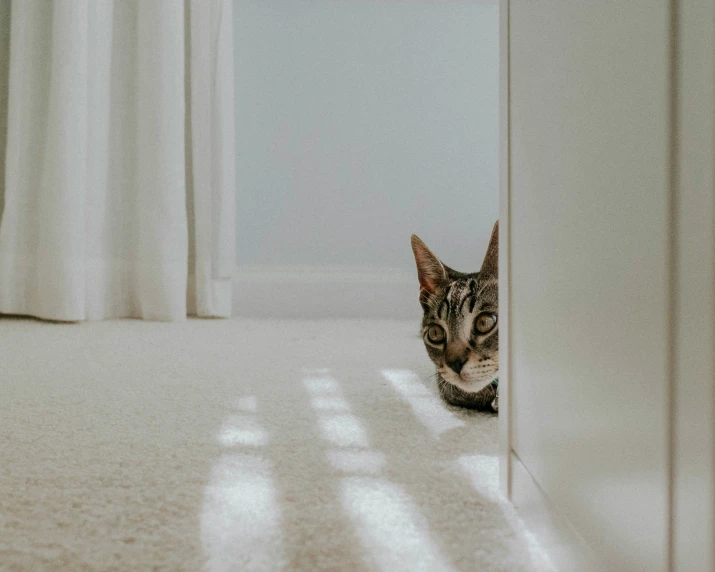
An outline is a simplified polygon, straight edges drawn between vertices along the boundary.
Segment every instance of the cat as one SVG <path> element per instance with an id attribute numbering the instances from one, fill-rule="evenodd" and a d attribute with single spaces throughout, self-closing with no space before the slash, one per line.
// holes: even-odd
<path id="1" fill-rule="evenodd" d="M 422 323 L 422 336 L 428 355 L 436 367 L 438 386 L 441 397 L 449 404 L 470 408 L 498 411 L 498 369 L 499 365 L 498 328 L 498 220 L 494 226 L 484 260 L 478 273 L 460 273 L 443 264 L 416 235 L 412 235 L 411 243 L 417 267 L 420 289 L 419 300 L 424 312 Z"/>

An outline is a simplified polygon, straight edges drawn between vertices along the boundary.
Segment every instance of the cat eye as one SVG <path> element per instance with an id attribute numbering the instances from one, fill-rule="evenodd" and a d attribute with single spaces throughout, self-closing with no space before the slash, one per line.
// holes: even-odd
<path id="1" fill-rule="evenodd" d="M 437 325 L 431 325 L 428 330 L 427 335 L 429 341 L 434 344 L 441 344 L 445 341 L 446 335 L 444 330 L 441 326 Z"/>
<path id="2" fill-rule="evenodd" d="M 497 316 L 491 313 L 483 312 L 478 315 L 475 320 L 475 328 L 479 334 L 485 334 L 491 331 L 495 326 L 497 322 Z"/>

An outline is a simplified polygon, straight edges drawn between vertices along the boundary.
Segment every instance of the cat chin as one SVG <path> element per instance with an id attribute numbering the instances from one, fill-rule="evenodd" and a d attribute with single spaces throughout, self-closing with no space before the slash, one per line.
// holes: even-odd
<path id="1" fill-rule="evenodd" d="M 498 397 L 497 388 L 489 382 L 475 382 L 467 383 L 463 382 L 459 385 L 455 384 L 443 379 L 440 374 L 440 382 L 438 387 L 441 398 L 447 403 L 451 405 L 470 409 L 496 411 L 498 407 L 496 399 Z"/>
<path id="2" fill-rule="evenodd" d="M 491 383 L 494 377 L 491 377 L 486 380 L 480 381 L 465 381 L 453 375 L 446 376 L 440 373 L 440 375 L 444 381 L 458 388 L 466 393 L 477 393 L 481 391 Z"/>

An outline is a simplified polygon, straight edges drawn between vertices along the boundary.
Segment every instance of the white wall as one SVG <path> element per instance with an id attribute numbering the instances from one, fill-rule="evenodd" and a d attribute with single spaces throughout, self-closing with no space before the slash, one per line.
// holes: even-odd
<path id="1" fill-rule="evenodd" d="M 253 268 L 238 274 L 243 288 L 258 296 L 266 288 L 250 286 L 271 270 L 274 281 L 290 281 L 294 267 L 307 267 L 313 277 L 329 275 L 328 281 L 354 281 L 346 276 L 373 277 L 372 282 L 392 282 L 395 296 L 409 286 L 410 305 L 399 312 L 418 312 L 412 256 L 409 244 L 410 233 L 416 232 L 449 264 L 464 270 L 478 270 L 494 220 L 498 217 L 498 10 L 497 1 L 297 0 L 235 0 L 238 264 Z"/>

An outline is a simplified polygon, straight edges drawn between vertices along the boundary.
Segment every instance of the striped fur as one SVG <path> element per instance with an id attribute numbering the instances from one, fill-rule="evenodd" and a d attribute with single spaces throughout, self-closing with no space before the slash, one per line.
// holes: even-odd
<path id="1" fill-rule="evenodd" d="M 492 383 L 498 376 L 498 234 L 498 221 L 495 226 L 480 272 L 466 274 L 455 271 L 442 263 L 416 235 L 411 239 L 417 265 L 420 284 L 420 302 L 423 308 L 422 333 L 427 352 L 436 367 L 438 385 L 442 398 L 450 404 L 473 408 L 498 410 L 498 391 L 496 385 Z M 439 326 L 445 333 L 446 341 L 434 344 L 430 338 L 430 328 Z M 477 330 L 477 318 L 481 315 L 494 324 L 492 329 L 484 333 Z"/>

